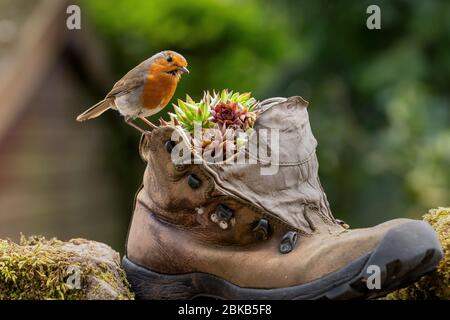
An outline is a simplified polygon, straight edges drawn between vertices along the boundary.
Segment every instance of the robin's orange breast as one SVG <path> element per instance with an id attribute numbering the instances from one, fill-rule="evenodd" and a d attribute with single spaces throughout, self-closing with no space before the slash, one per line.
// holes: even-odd
<path id="1" fill-rule="evenodd" d="M 165 73 L 161 73 L 157 72 L 150 67 L 148 75 L 146 81 L 144 85 L 143 98 L 143 107 L 147 109 L 154 109 L 166 106 L 170 101 L 173 96 L 177 86 L 177 78 L 169 74 Z"/>

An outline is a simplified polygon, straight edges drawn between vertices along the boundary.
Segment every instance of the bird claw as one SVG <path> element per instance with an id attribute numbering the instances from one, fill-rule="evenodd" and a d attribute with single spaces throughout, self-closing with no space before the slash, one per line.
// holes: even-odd
<path id="1" fill-rule="evenodd" d="M 159 126 L 157 126 L 148 120 L 144 117 L 140 117 L 141 120 L 151 128 L 154 130 L 159 128 L 157 127 Z"/>
<path id="2" fill-rule="evenodd" d="M 144 134 L 148 131 L 144 130 L 138 126 L 134 123 L 133 122 L 131 118 L 125 118 L 125 123 L 130 126 L 137 130 L 142 134 Z"/>

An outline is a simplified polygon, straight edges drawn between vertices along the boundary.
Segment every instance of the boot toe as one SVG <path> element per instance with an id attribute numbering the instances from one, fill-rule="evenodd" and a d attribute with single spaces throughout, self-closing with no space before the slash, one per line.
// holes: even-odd
<path id="1" fill-rule="evenodd" d="M 371 255 L 367 264 L 379 266 L 381 270 L 381 290 L 388 291 L 395 289 L 400 286 L 404 286 L 416 280 L 424 274 L 434 270 L 443 256 L 443 252 L 436 233 L 430 225 L 423 221 L 418 221 L 413 220 L 398 225 L 387 232 Z"/>
<path id="2" fill-rule="evenodd" d="M 373 250 L 365 258 L 351 263 L 337 272 L 342 277 L 352 272 L 351 280 L 338 284 L 323 294 L 320 298 L 331 299 L 344 299 L 381 296 L 391 291 L 408 285 L 430 271 L 434 270 L 443 256 L 443 252 L 436 234 L 432 227 L 427 222 L 412 220 L 400 219 L 392 222 L 396 224 L 387 231 Z M 354 270 L 356 264 L 363 265 L 359 274 L 355 275 Z M 316 281 L 327 281 L 330 275 Z M 363 264 L 360 260 L 365 260 Z"/>

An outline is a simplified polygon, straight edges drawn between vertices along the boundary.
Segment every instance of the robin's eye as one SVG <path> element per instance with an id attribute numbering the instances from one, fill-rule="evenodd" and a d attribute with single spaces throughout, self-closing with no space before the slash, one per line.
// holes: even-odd
<path id="1" fill-rule="evenodd" d="M 166 62 L 170 62 L 169 63 L 173 61 L 173 59 L 170 55 L 166 60 L 168 61 Z"/>

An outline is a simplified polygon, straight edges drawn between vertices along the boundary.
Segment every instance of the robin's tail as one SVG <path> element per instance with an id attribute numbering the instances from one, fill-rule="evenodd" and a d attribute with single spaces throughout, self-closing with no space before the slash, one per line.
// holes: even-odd
<path id="1" fill-rule="evenodd" d="M 85 111 L 76 118 L 76 120 L 80 122 L 98 117 L 99 116 L 112 107 L 114 102 L 110 99 L 106 99 L 99 102 L 87 110 Z"/>

